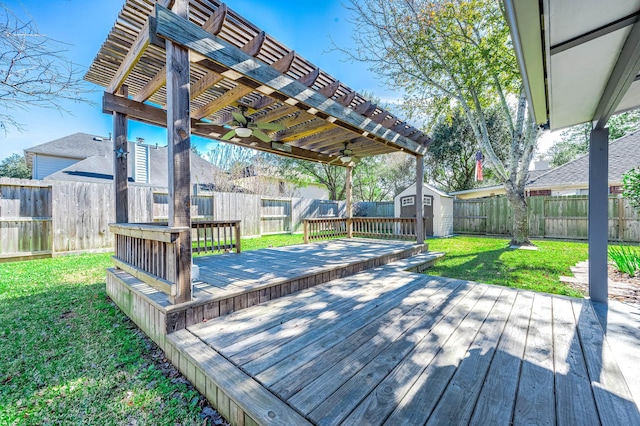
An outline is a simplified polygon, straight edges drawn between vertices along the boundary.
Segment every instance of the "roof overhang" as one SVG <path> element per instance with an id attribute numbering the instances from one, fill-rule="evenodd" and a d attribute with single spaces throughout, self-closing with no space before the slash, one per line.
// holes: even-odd
<path id="1" fill-rule="evenodd" d="M 421 131 L 368 100 L 263 32 L 219 1 L 189 0 L 189 17 L 184 19 L 166 8 L 173 2 L 169 0 L 145 2 L 127 0 L 115 25 L 84 78 L 106 88 L 102 111 L 124 113 L 130 118 L 157 125 L 166 126 L 166 41 L 187 47 L 190 51 L 191 99 L 192 134 L 218 140 L 228 131 L 233 119 L 231 114 L 241 105 L 247 108 L 251 118 L 257 122 L 281 123 L 285 128 L 269 135 L 276 144 L 265 142 L 254 137 L 235 137 L 228 142 L 290 157 L 342 165 L 337 159 L 346 142 L 357 158 L 399 151 L 415 155 L 425 155 L 430 138 Z M 128 96 L 123 96 L 117 92 L 123 86 L 127 86 Z"/>
<path id="2" fill-rule="evenodd" d="M 640 25 L 637 20 L 640 15 L 640 0 L 529 0 L 503 0 L 516 54 L 533 114 L 537 124 L 547 124 L 553 130 L 592 121 L 597 129 L 604 127 L 611 115 L 640 107 Z"/>

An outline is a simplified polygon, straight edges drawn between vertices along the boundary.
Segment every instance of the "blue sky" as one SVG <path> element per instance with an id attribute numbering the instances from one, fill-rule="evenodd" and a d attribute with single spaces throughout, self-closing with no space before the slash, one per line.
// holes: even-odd
<path id="1" fill-rule="evenodd" d="M 383 99 L 401 98 L 401 93 L 384 88 L 383 84 L 361 63 L 348 63 L 343 53 L 331 50 L 331 38 L 345 48 L 351 46 L 352 27 L 348 21 L 349 12 L 343 7 L 340 0 L 227 0 L 228 6 L 296 52 L 354 89 L 373 93 Z M 66 44 L 68 50 L 67 57 L 84 69 L 88 68 L 113 25 L 125 0 L 9 0 L 4 3 L 24 20 L 34 20 L 41 33 Z M 93 105 L 70 102 L 65 105 L 74 115 L 62 114 L 55 110 L 34 108 L 28 111 L 18 111 L 13 115 L 25 127 L 22 132 L 12 129 L 7 135 L 0 133 L 0 160 L 13 153 L 22 154 L 25 148 L 77 132 L 82 132 L 106 136 L 112 131 L 111 117 L 102 113 L 101 106 L 102 87 L 92 85 L 96 91 L 90 96 Z M 130 121 L 129 140 L 142 136 L 149 143 L 166 144 L 166 132 L 162 129 Z M 207 141 L 194 138 L 194 143 L 201 149 L 205 150 Z"/>

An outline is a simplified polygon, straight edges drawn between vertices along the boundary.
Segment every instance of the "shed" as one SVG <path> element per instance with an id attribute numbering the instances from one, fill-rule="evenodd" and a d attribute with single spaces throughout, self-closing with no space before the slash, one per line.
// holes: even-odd
<path id="1" fill-rule="evenodd" d="M 425 223 L 425 235 L 439 237 L 453 235 L 453 197 L 442 191 L 432 186 L 425 183 L 423 186 L 423 208 Z M 394 217 L 415 217 L 416 211 L 415 205 L 416 195 L 416 184 L 414 183 L 396 196 L 394 200 Z"/>

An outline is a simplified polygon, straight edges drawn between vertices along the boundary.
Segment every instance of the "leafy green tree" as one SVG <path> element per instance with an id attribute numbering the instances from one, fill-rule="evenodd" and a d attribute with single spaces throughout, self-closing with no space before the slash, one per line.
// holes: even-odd
<path id="1" fill-rule="evenodd" d="M 31 179 L 31 172 L 28 167 L 24 158 L 17 154 L 13 154 L 1 161 L 0 164 L 0 177 L 18 178 L 25 179 Z"/>
<path id="2" fill-rule="evenodd" d="M 551 166 L 556 167 L 571 161 L 579 156 L 588 152 L 589 148 L 590 133 L 592 129 L 592 123 L 584 123 L 564 130 L 560 135 L 560 140 L 550 147 L 546 154 L 540 157 L 550 161 Z M 639 129 L 640 129 L 640 109 L 623 113 L 611 117 L 607 125 L 609 129 L 609 136 L 610 140 L 615 140 Z"/>
<path id="3" fill-rule="evenodd" d="M 346 195 L 345 192 L 345 181 L 346 175 L 345 168 L 323 163 L 318 163 L 282 157 L 278 161 L 279 174 L 288 181 L 297 183 L 301 185 L 312 183 L 318 183 L 326 186 L 329 192 L 329 198 L 333 200 L 344 200 Z"/>
<path id="4" fill-rule="evenodd" d="M 393 153 L 389 154 L 362 158 L 353 171 L 353 197 L 355 201 L 390 201 L 399 193 L 414 182 L 415 178 L 415 162 L 414 158 L 403 153 Z"/>
<path id="5" fill-rule="evenodd" d="M 500 2 L 493 0 L 350 0 L 351 17 L 357 31 L 352 35 L 358 48 L 344 52 L 353 59 L 367 62 L 372 70 L 387 80 L 393 87 L 402 88 L 406 93 L 404 106 L 414 117 L 425 116 L 434 117 L 461 108 L 476 140 L 496 177 L 504 186 L 514 214 L 512 244 L 529 244 L 527 210 L 524 188 L 539 131 L 527 110 L 527 103 L 508 29 Z M 490 135 L 486 112 L 495 107 L 504 118 L 510 135 L 508 154 L 504 162 L 498 154 L 496 144 Z"/>
<path id="6" fill-rule="evenodd" d="M 631 204 L 635 209 L 640 211 L 640 168 L 633 168 L 623 175 L 623 197 L 627 198 Z"/>
<path id="7" fill-rule="evenodd" d="M 425 158 L 425 170 L 430 181 L 449 192 L 471 189 L 475 187 L 493 183 L 497 179 L 490 166 L 483 169 L 484 178 L 483 182 L 476 182 L 475 177 L 476 162 L 475 158 L 478 148 L 478 144 L 472 129 L 462 111 L 454 110 L 451 115 L 441 115 L 431 130 L 431 134 L 433 141 Z M 488 132 L 495 148 L 496 154 L 503 162 L 508 156 L 510 136 L 505 121 L 496 109 L 489 111 L 486 118 Z"/>

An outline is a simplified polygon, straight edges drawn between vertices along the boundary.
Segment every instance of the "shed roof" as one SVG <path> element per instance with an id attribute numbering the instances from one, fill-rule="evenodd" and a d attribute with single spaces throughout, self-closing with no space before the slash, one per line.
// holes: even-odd
<path id="1" fill-rule="evenodd" d="M 131 118 L 154 124 L 166 125 L 166 115 L 163 110 L 167 102 L 166 89 L 166 40 L 186 46 L 191 50 L 190 61 L 192 134 L 218 140 L 227 130 L 233 119 L 231 114 L 241 105 L 247 108 L 251 118 L 257 122 L 279 123 L 286 127 L 269 135 L 273 141 L 287 146 L 264 142 L 254 137 L 243 138 L 235 137 L 229 142 L 292 157 L 341 165 L 337 158 L 347 142 L 357 158 L 402 150 L 413 155 L 423 155 L 430 140 L 423 132 L 370 101 L 262 31 L 219 1 L 190 0 L 188 20 L 174 14 L 166 8 L 171 0 L 127 0 L 116 22 L 86 75 L 85 79 L 106 88 L 103 107 L 104 112 L 124 112 Z M 127 85 L 129 98 L 114 95 L 122 85 Z"/>

